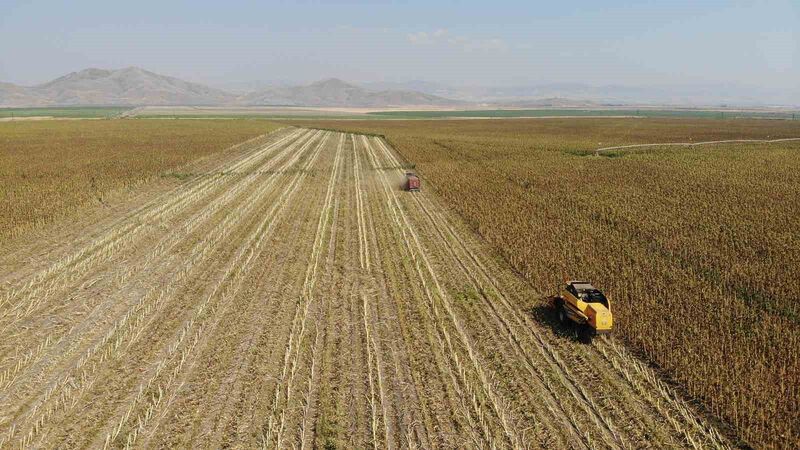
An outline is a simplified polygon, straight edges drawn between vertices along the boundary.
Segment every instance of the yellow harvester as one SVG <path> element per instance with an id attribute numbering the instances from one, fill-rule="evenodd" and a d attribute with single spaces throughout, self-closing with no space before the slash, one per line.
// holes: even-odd
<path id="1" fill-rule="evenodd" d="M 553 305 L 557 310 L 559 321 L 565 323 L 572 321 L 580 326 L 580 330 L 586 339 L 591 339 L 593 335 L 609 333 L 612 329 L 613 321 L 610 302 L 601 291 L 592 286 L 589 282 L 581 281 L 567 281 L 560 289 L 558 294 L 553 299 Z"/>

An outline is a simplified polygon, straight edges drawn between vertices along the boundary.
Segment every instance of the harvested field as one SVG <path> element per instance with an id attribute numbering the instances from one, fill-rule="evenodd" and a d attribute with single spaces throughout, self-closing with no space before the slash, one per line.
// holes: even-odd
<path id="1" fill-rule="evenodd" d="M 652 143 L 685 143 L 727 140 L 774 140 L 800 137 L 799 121 L 715 120 L 545 119 L 504 121 L 354 121 L 298 122 L 307 125 L 384 135 L 444 200 L 540 293 L 522 299 L 544 324 L 553 319 L 542 301 L 565 278 L 588 278 L 602 287 L 614 302 L 615 336 L 659 366 L 712 413 L 726 421 L 743 441 L 760 448 L 800 448 L 800 297 L 795 286 L 800 275 L 800 166 L 799 141 L 718 143 L 693 146 L 618 147 Z"/>
<path id="2" fill-rule="evenodd" d="M 727 442 L 649 369 L 612 338 L 583 346 L 565 332 L 534 320 L 526 306 L 536 295 L 429 192 L 401 192 L 402 160 L 381 138 L 288 127 L 195 166 L 198 174 L 169 191 L 138 197 L 103 220 L 66 227 L 46 243 L 33 242 L 0 256 L 0 416 L 0 447 L 67 447 L 466 448 L 616 448 L 727 447 Z"/>
<path id="3" fill-rule="evenodd" d="M 125 195 L 146 181 L 160 176 L 165 183 L 193 176 L 189 163 L 224 150 L 228 147 L 278 128 L 275 124 L 262 121 L 146 121 L 95 120 L 60 122 L 16 122 L 0 123 L 0 244 L 11 237 L 48 225 L 90 203 L 108 207 L 118 193 Z M 172 170 L 182 166 L 180 173 Z"/>

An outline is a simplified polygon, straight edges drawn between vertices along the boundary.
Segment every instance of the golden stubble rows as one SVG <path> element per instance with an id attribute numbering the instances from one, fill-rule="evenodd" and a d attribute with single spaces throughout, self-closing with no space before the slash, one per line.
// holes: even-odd
<path id="1" fill-rule="evenodd" d="M 429 192 L 410 194 L 399 189 L 403 163 L 385 141 L 372 137 L 302 129 L 286 129 L 254 143 L 172 190 L 93 226 L 91 239 L 61 250 L 57 259 L 30 270 L 22 258 L 4 288 L 0 434 L 3 445 L 27 447 L 214 447 L 461 448 L 621 448 L 647 446 L 725 447 L 726 442 L 647 367 L 612 339 L 591 349 L 551 332 L 520 306 L 531 292 Z M 591 388 L 598 380 L 607 386 L 603 392 Z"/>

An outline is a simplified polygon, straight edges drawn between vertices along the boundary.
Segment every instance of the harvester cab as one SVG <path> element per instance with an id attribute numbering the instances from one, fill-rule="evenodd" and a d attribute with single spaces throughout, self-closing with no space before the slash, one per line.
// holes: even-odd
<path id="1" fill-rule="evenodd" d="M 613 320 L 610 302 L 601 291 L 593 286 L 589 282 L 572 280 L 562 285 L 558 293 L 553 299 L 553 305 L 556 309 L 560 322 L 565 323 L 572 322 L 578 326 L 578 331 L 589 341 L 595 335 L 608 333 L 612 330 Z"/>
<path id="2" fill-rule="evenodd" d="M 416 192 L 420 190 L 420 180 L 415 173 L 411 172 L 406 172 L 405 177 L 406 177 L 404 187 L 406 191 Z"/>

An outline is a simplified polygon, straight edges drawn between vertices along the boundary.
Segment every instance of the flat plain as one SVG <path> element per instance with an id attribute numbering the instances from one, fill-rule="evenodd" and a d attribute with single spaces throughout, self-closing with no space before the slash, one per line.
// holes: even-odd
<path id="1" fill-rule="evenodd" d="M 783 140 L 800 137 L 800 121 L 782 120 L 587 119 L 402 121 L 339 121 L 295 122 L 303 125 L 382 135 L 423 176 L 428 186 L 540 294 L 523 299 L 542 323 L 553 319 L 543 300 L 565 278 L 589 278 L 612 298 L 616 323 L 615 337 L 651 362 L 714 416 L 722 418 L 743 442 L 761 448 L 797 448 L 800 444 L 800 297 L 795 286 L 800 273 L 800 164 L 798 140 Z M 614 147 L 652 143 L 682 143 L 686 144 L 620 148 Z"/>
<path id="2" fill-rule="evenodd" d="M 31 108 L 0 108 L 0 119 L 7 119 L 11 120 L 29 118 L 33 117 L 38 118 L 104 118 L 117 116 L 130 109 L 129 107 L 44 107 L 38 108 L 35 107 Z"/>
<path id="3" fill-rule="evenodd" d="M 107 214 L 79 217 L 53 231 L 47 239 L 18 240 L 0 256 L 0 447 L 63 447 L 466 448 L 726 448 L 731 443 L 655 372 L 613 337 L 588 346 L 531 312 L 530 305 L 541 293 L 512 269 L 432 189 L 410 194 L 399 189 L 406 162 L 385 140 L 371 136 L 287 127 L 192 163 L 192 171 L 174 185 L 163 185 L 121 202 Z"/>

